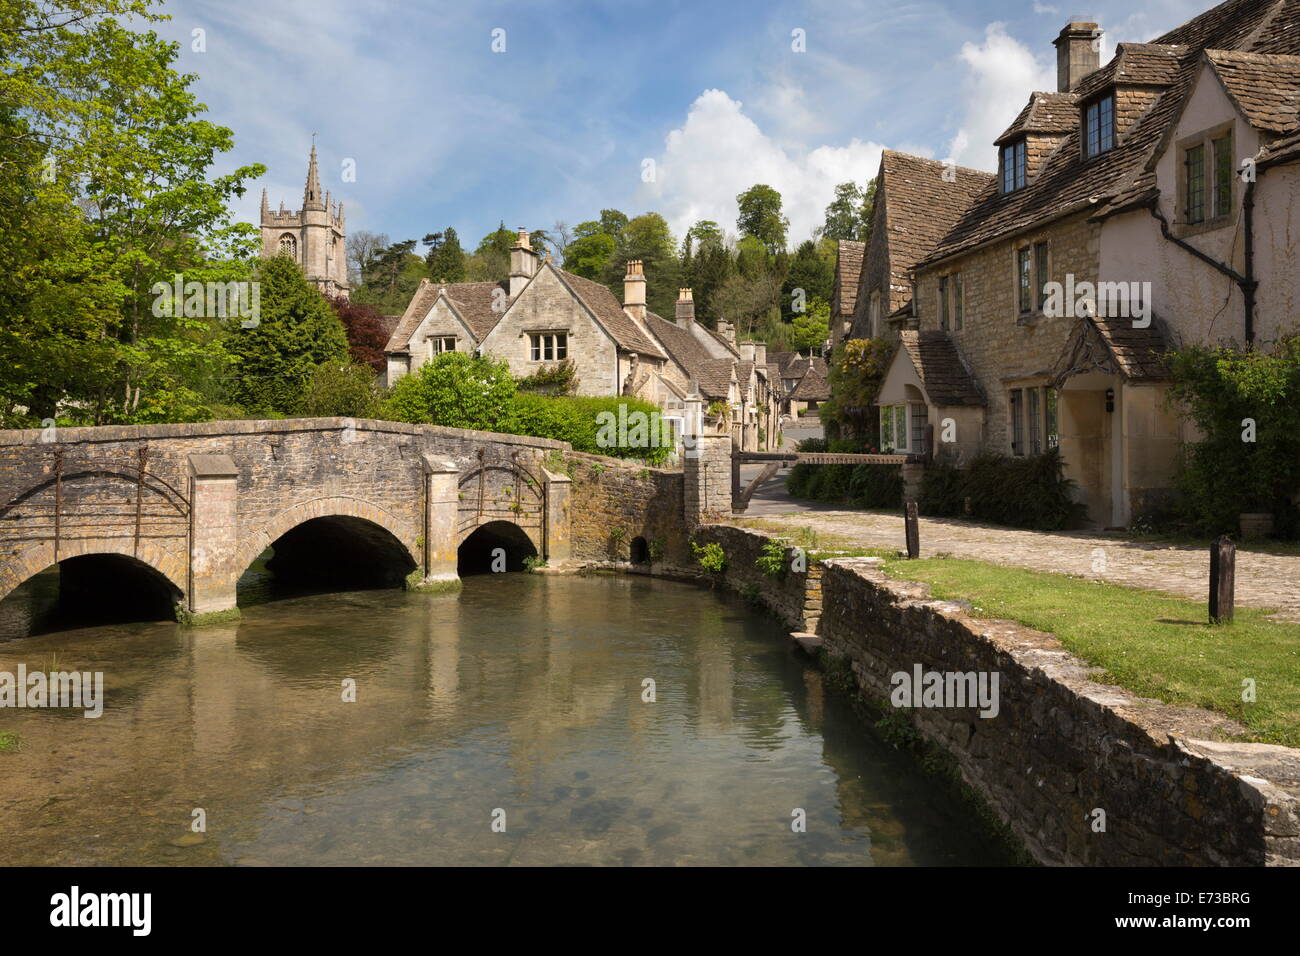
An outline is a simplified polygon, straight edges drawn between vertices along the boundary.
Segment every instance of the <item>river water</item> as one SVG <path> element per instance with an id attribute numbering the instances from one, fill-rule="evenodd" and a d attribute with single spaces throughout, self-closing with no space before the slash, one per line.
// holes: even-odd
<path id="1" fill-rule="evenodd" d="M 0 754 L 0 859 L 4 864 L 245 865 L 509 864 L 987 865 L 1009 862 L 1007 849 L 981 827 L 969 809 L 905 755 L 880 742 L 845 701 L 824 689 L 820 673 L 789 650 L 782 627 L 735 599 L 681 583 L 638 577 L 506 574 L 469 577 L 459 594 L 429 595 L 379 590 L 302 596 L 247 606 L 239 624 L 192 630 L 161 622 L 84 627 L 0 643 L 0 669 L 103 671 L 106 702 L 98 720 L 67 710 L 0 709 L 0 736 L 18 734 Z M 35 598 L 18 592 L 6 604 Z"/>

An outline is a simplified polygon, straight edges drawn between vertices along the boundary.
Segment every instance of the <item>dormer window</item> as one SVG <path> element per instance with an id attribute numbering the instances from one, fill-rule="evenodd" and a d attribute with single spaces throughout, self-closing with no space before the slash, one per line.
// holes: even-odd
<path id="1" fill-rule="evenodd" d="M 1115 144 L 1115 99 L 1113 93 L 1084 107 L 1084 152 L 1087 157 L 1096 156 L 1113 148 Z"/>
<path id="2" fill-rule="evenodd" d="M 1001 191 L 1006 194 L 1024 187 L 1026 183 L 1026 141 L 1022 138 L 1015 142 L 1002 146 L 1000 154 L 1000 171 Z"/>

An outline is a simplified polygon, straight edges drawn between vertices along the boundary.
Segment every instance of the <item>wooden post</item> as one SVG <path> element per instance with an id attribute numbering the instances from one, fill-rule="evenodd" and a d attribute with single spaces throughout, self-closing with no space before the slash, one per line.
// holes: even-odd
<path id="1" fill-rule="evenodd" d="M 1209 619 L 1212 624 L 1225 624 L 1232 622 L 1234 611 L 1235 561 L 1236 548 L 1234 543 L 1227 535 L 1221 535 L 1211 544 L 1209 595 Z"/>
<path id="2" fill-rule="evenodd" d="M 737 452 L 733 450 L 730 463 L 731 471 L 731 499 L 733 512 L 745 509 L 742 500 L 741 473 L 741 462 Z"/>
<path id="3" fill-rule="evenodd" d="M 918 505 L 915 500 L 908 500 L 905 505 L 905 532 L 907 553 L 909 559 L 915 559 L 919 557 L 919 540 Z"/>

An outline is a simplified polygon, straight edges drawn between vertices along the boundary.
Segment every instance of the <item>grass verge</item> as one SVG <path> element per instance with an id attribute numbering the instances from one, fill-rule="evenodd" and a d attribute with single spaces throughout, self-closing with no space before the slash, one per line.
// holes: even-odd
<path id="1" fill-rule="evenodd" d="M 1201 707 L 1230 717 L 1250 728 L 1249 740 L 1300 747 L 1300 624 L 1267 620 L 1268 610 L 1237 608 L 1232 625 L 1209 626 L 1205 604 L 1154 592 L 1084 579 L 960 559 L 938 558 L 912 561 L 887 559 L 883 570 L 892 577 L 930 584 L 935 599 L 969 601 L 975 617 L 1005 619 L 1055 634 L 1074 655 L 1107 671 L 1103 679 L 1137 694 L 1177 705 Z M 1253 682 L 1255 701 L 1244 701 L 1247 680 Z"/>

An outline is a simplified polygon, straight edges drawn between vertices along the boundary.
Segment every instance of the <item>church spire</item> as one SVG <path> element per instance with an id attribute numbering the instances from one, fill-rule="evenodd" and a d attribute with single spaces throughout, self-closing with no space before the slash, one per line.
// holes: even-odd
<path id="1" fill-rule="evenodd" d="M 325 208 L 322 201 L 317 162 L 317 155 L 315 145 L 313 141 L 310 155 L 308 171 L 303 202 L 303 210 L 321 210 Z"/>

